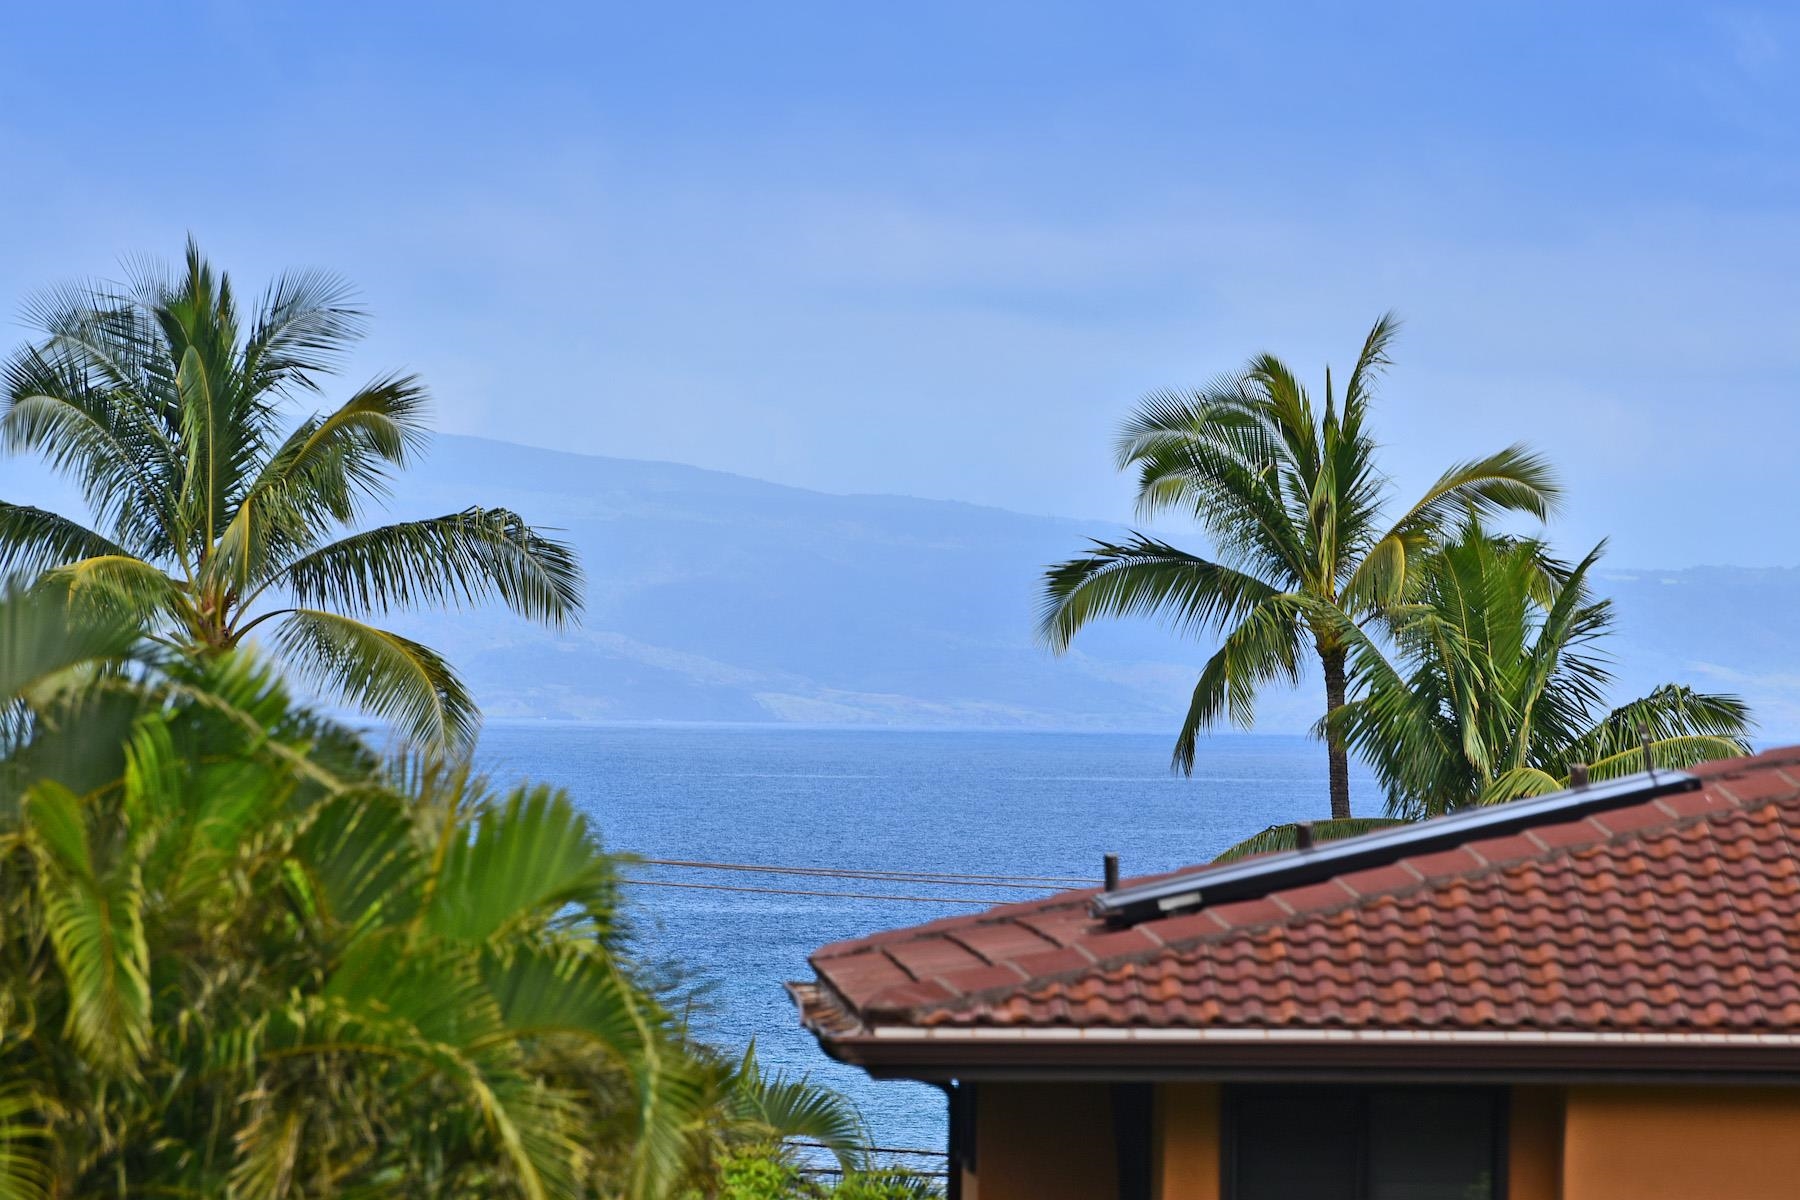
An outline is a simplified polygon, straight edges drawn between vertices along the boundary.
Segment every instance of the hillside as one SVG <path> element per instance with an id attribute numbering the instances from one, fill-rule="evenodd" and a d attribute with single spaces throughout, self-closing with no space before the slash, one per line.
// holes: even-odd
<path id="1" fill-rule="evenodd" d="M 1195 651 L 1146 626 L 1096 630 L 1076 654 L 1057 660 L 1032 642 L 1035 581 L 1043 566 L 1108 528 L 954 503 L 881 496 L 827 495 L 684 466 L 571 455 L 448 436 L 410 477 L 396 507 L 408 513 L 447 511 L 471 501 L 512 506 L 535 522 L 559 527 L 578 548 L 590 578 L 590 608 L 580 628 L 556 637 L 499 614 L 434 616 L 407 623 L 461 664 L 491 715 L 586 719 L 1125 728 L 1162 728 L 1191 685 Z"/>
<path id="2" fill-rule="evenodd" d="M 1184 643 L 1144 623 L 1096 627 L 1065 658 L 1052 657 L 1031 638 L 1037 578 L 1045 564 L 1079 550 L 1086 536 L 1115 536 L 1119 526 L 1026 515 L 954 502 L 824 494 L 681 465 L 574 455 L 478 439 L 441 436 L 426 459 L 406 474 L 393 504 L 398 515 L 441 513 L 474 503 L 511 505 L 538 524 L 560 527 L 579 550 L 590 579 L 590 607 L 581 627 L 556 635 L 494 611 L 425 615 L 396 623 L 447 652 L 465 673 L 490 717 L 628 721 L 704 721 L 1173 730 L 1207 647 Z M 1692 568 L 1663 570 L 1608 568 L 1598 586 L 1617 600 L 1621 633 L 1611 644 L 1623 695 L 1672 679 L 1743 693 L 1754 703 L 1767 740 L 1800 739 L 1800 569 Z M 0 462 L 0 497 L 67 506 L 70 495 L 29 462 Z M 1270 697 L 1259 714 L 1264 731 L 1303 731 L 1316 714 L 1315 685 Z"/>

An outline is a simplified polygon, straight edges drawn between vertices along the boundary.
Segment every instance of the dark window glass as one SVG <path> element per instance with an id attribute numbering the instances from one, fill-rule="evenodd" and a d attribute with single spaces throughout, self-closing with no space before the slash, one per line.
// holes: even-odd
<path id="1" fill-rule="evenodd" d="M 1494 1200 L 1495 1102 L 1490 1092 L 1441 1089 L 1371 1091 L 1368 1097 L 1368 1200 Z"/>
<path id="2" fill-rule="evenodd" d="M 1360 1117 L 1358 1098 L 1353 1091 L 1335 1088 L 1282 1088 L 1246 1088 L 1236 1096 L 1234 1173 L 1238 1200 L 1358 1200 Z"/>
<path id="3" fill-rule="evenodd" d="M 1503 1200 L 1496 1179 L 1500 1093 L 1488 1089 L 1259 1086 L 1234 1088 L 1230 1093 L 1229 1200 Z"/>

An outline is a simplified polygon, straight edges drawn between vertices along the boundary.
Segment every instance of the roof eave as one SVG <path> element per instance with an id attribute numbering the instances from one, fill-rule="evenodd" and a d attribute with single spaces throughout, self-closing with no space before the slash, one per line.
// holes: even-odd
<path id="1" fill-rule="evenodd" d="M 1681 1034 L 1523 1031 L 1050 1029 L 858 1027 L 835 1034 L 809 1022 L 823 1049 L 834 1058 L 880 1077 L 924 1080 L 1056 1078 L 1247 1080 L 1273 1078 L 1565 1082 L 1800 1083 L 1800 1034 Z"/>

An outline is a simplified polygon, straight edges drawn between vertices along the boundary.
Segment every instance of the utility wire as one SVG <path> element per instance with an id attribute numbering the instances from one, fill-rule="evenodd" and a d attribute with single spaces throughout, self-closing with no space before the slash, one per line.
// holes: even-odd
<path id="1" fill-rule="evenodd" d="M 1096 879 L 1019 875 L 978 875 L 920 871 L 848 868 L 810 867 L 641 858 L 633 860 L 638 864 L 663 867 L 820 876 L 885 881 L 930 883 L 951 886 L 980 885 L 1041 891 L 1044 885 L 1092 886 L 1101 883 Z"/>
<path id="2" fill-rule="evenodd" d="M 803 1165 L 797 1168 L 802 1174 L 813 1175 L 840 1176 L 845 1173 L 841 1168 L 821 1166 L 809 1166 Z M 948 1178 L 948 1171 L 922 1171 L 917 1169 L 909 1171 L 911 1175 L 923 1178 Z"/>
<path id="3" fill-rule="evenodd" d="M 861 1147 L 865 1151 L 871 1153 L 926 1156 L 945 1158 L 949 1157 L 946 1151 L 933 1149 L 884 1147 L 880 1146 Z M 796 1139 L 790 1139 L 787 1144 L 801 1147 L 823 1149 L 834 1149 L 822 1142 Z"/>
<path id="4" fill-rule="evenodd" d="M 989 906 L 1016 903 L 1017 899 L 957 897 L 953 898 L 904 895 L 891 895 L 846 891 L 784 889 L 627 878 L 622 877 L 619 882 L 634 885 L 776 895 L 862 899 L 866 900 L 899 901 L 975 906 Z"/>

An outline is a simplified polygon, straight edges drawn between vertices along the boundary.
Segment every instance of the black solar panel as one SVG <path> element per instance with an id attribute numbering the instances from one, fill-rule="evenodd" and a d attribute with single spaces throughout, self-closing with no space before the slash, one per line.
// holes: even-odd
<path id="1" fill-rule="evenodd" d="M 1147 885 L 1099 894 L 1093 902 L 1093 913 L 1119 926 L 1208 905 L 1258 897 L 1274 891 L 1323 881 L 1340 874 L 1387 864 L 1404 857 L 1448 849 L 1475 840 L 1503 836 L 1537 825 L 1579 819 L 1590 814 L 1700 788 L 1701 780 L 1684 772 L 1662 770 L 1640 773 L 1544 796 L 1473 809 L 1404 826 L 1199 871 Z"/>

